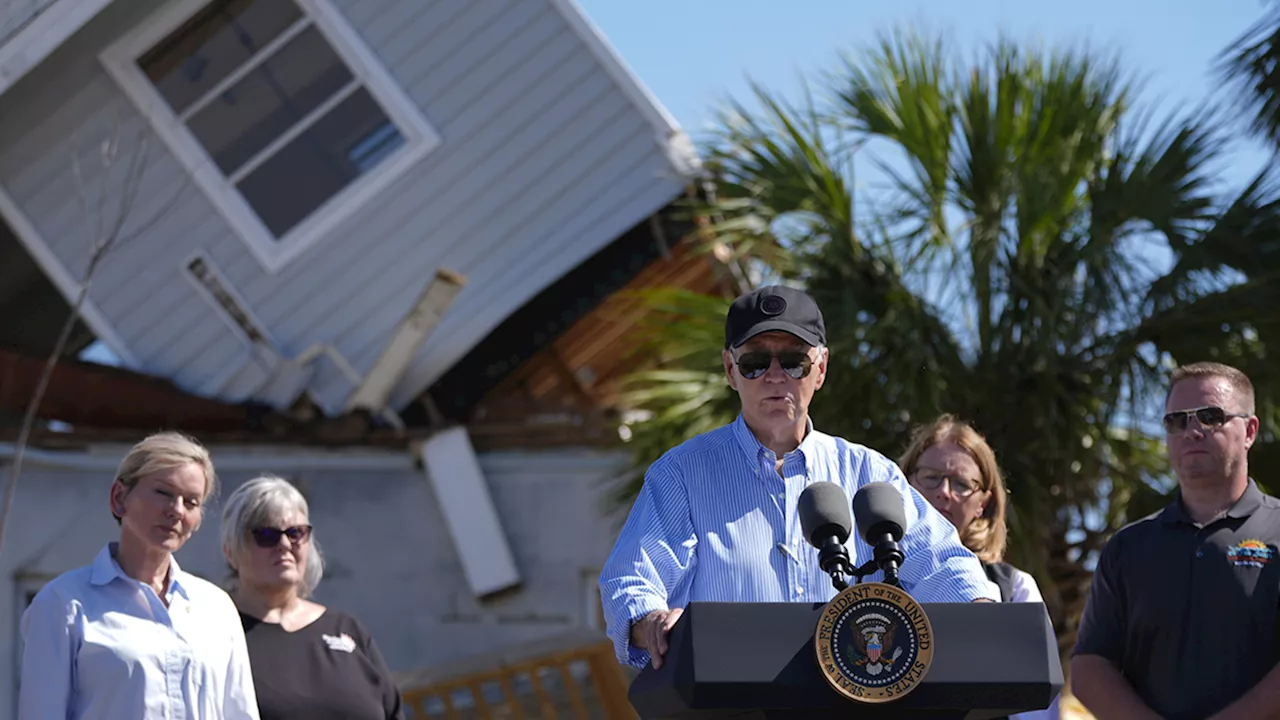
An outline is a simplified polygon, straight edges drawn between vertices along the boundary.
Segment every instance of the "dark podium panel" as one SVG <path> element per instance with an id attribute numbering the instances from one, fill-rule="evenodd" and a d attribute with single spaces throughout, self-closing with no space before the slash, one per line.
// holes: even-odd
<path id="1" fill-rule="evenodd" d="M 1043 603 L 963 603 L 921 604 L 932 624 L 935 648 L 930 670 L 910 695 L 878 706 L 851 701 L 835 691 L 821 673 L 815 657 L 814 634 L 824 605 L 781 603 L 694 603 L 689 605 L 669 636 L 670 649 L 660 671 L 647 666 L 630 686 L 629 698 L 641 718 L 825 719 L 830 718 L 960 718 L 980 720 L 1048 707 L 1064 683 L 1055 637 Z"/>

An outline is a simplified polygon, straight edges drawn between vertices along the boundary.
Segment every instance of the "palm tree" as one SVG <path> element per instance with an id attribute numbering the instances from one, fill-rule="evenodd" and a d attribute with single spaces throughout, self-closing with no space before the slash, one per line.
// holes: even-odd
<path id="1" fill-rule="evenodd" d="M 896 456 L 913 425 L 949 411 L 971 420 L 995 446 L 1011 490 L 1010 561 L 1037 576 L 1066 654 L 1070 649 L 1096 554 L 1115 527 L 1158 507 L 1171 487 L 1160 438 L 1151 435 L 1169 355 L 1203 359 L 1209 346 L 1264 330 L 1274 332 L 1275 321 L 1256 308 L 1218 302 L 1232 291 L 1197 274 L 1192 257 L 1211 240 L 1249 245 L 1278 220 L 1275 191 L 1262 179 L 1225 203 L 1209 180 L 1221 144 L 1208 118 L 1196 114 L 1157 125 L 1133 109 L 1132 92 L 1116 62 L 1077 52 L 1036 53 L 1003 40 L 966 65 L 938 43 L 900 32 L 823 80 L 829 97 L 792 106 L 760 87 L 754 88 L 758 111 L 732 105 L 705 150 L 715 198 L 699 207 L 713 241 L 734 250 L 758 278 L 802 285 L 817 299 L 826 317 L 833 365 L 812 411 L 817 427 Z M 630 427 L 638 468 L 684 438 L 729 421 L 737 409 L 718 365 L 726 300 L 665 291 L 653 299 L 667 314 L 651 331 L 663 366 L 632 378 L 627 401 L 649 415 Z M 853 154 L 871 151 L 896 161 L 882 164 L 888 181 L 854 223 Z M 1161 279 L 1158 251 L 1180 258 L 1174 275 Z M 633 476 L 619 498 L 633 498 L 641 480 Z M 1197 344 L 1206 327 L 1216 334 Z"/>
<path id="2" fill-rule="evenodd" d="M 1267 7 L 1263 17 L 1234 41 L 1219 57 L 1219 71 L 1249 119 L 1254 132 L 1263 139 L 1280 147 L 1280 5 L 1273 3 Z"/>
<path id="3" fill-rule="evenodd" d="M 1275 223 L 1276 209 L 1265 204 L 1276 199 L 1275 177 L 1265 176 L 1254 181 L 1219 225 L 1219 232 L 1192 247 L 1179 249 L 1179 261 L 1161 289 L 1164 302 L 1179 302 L 1178 291 L 1206 278 L 1230 278 L 1230 285 L 1217 296 L 1205 297 L 1200 301 L 1256 307 L 1276 307 L 1280 299 L 1280 225 Z M 1225 91 L 1234 99 L 1253 135 L 1275 152 L 1280 151 L 1280 4 L 1268 3 L 1262 17 L 1219 56 L 1218 67 Z M 1264 441 L 1250 451 L 1250 471 L 1262 482 L 1280 472 L 1280 443 L 1274 442 L 1280 418 L 1275 399 L 1280 397 L 1280 369 L 1266 354 L 1266 347 L 1280 347 L 1280 336 L 1273 326 L 1242 322 L 1216 326 L 1205 317 L 1205 331 L 1221 357 L 1246 371 L 1256 386 Z M 1192 347 L 1168 348 L 1179 357 L 1190 357 L 1196 350 Z M 1271 490 L 1280 489 L 1273 481 Z"/>

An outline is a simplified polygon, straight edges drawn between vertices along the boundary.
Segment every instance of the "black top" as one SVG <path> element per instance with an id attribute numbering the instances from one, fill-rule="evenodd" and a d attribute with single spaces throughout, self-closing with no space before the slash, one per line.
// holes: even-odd
<path id="1" fill-rule="evenodd" d="M 982 563 L 983 569 L 989 580 L 997 585 L 1001 594 L 1001 602 L 1010 602 L 1012 597 L 1014 584 L 1014 576 L 1017 571 L 1011 564 L 1002 561 L 995 563 Z"/>
<path id="2" fill-rule="evenodd" d="M 380 654 L 367 630 L 355 619 L 341 612 L 326 610 L 318 619 L 294 632 L 287 632 L 278 624 L 264 622 L 241 612 L 261 720 L 403 720 L 400 695 Z"/>
<path id="3" fill-rule="evenodd" d="M 1205 718 L 1233 702 L 1258 683 L 1280 659 L 1277 615 L 1280 610 L 1280 560 L 1276 559 L 1280 538 L 1280 500 L 1263 494 L 1251 479 L 1244 496 L 1222 517 L 1200 529 L 1187 515 L 1179 497 L 1161 512 L 1122 528 L 1110 539 L 1101 555 L 1079 631 L 1075 653 L 1099 655 L 1114 663 L 1141 698 L 1155 712 L 1168 719 Z"/>

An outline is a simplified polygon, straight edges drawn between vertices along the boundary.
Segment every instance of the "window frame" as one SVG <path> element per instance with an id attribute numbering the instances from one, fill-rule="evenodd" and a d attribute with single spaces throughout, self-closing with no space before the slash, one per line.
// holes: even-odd
<path id="1" fill-rule="evenodd" d="M 139 66 L 136 60 L 212 0 L 173 0 L 103 50 L 98 59 L 179 162 L 269 274 L 275 274 L 359 210 L 441 144 L 441 136 L 341 14 L 328 0 L 290 0 L 308 17 L 350 72 L 369 93 L 405 139 L 401 146 L 318 207 L 280 238 L 274 236 L 187 126 L 181 121 Z"/>

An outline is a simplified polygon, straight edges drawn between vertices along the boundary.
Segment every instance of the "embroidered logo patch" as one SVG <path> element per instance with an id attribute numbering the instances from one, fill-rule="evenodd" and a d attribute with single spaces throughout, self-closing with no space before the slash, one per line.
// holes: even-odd
<path id="1" fill-rule="evenodd" d="M 762 313 L 768 316 L 777 316 L 782 314 L 787 309 L 787 304 L 784 298 L 776 295 L 769 295 L 762 299 L 760 307 Z"/>
<path id="2" fill-rule="evenodd" d="M 1227 549 L 1227 557 L 1232 564 L 1238 566 L 1256 567 L 1260 568 L 1270 563 L 1275 558 L 1275 551 L 1260 540 L 1254 539 L 1247 539 Z"/>
<path id="3" fill-rule="evenodd" d="M 343 633 L 336 637 L 325 634 L 322 634 L 322 638 L 331 650 L 343 651 L 348 653 L 353 652 L 356 646 L 354 641 L 347 633 Z"/>

